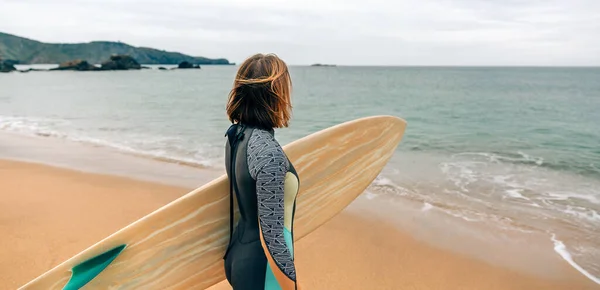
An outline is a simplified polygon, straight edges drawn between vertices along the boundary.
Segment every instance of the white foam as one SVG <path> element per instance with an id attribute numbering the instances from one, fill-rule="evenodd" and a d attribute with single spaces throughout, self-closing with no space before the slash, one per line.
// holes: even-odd
<path id="1" fill-rule="evenodd" d="M 376 198 L 377 195 L 374 193 L 369 191 L 365 191 L 365 196 L 368 200 L 372 200 Z"/>
<path id="2" fill-rule="evenodd" d="M 62 138 L 67 137 L 65 133 L 57 131 L 55 127 L 67 126 L 69 122 L 65 120 L 42 118 L 14 117 L 6 116 L 0 116 L 0 130 L 21 133 L 29 135 L 35 135 L 45 137 L 57 137 Z"/>
<path id="3" fill-rule="evenodd" d="M 428 211 L 432 209 L 433 207 L 432 205 L 426 202 L 424 202 L 424 204 L 422 208 L 421 207 L 421 211 Z"/>
<path id="4" fill-rule="evenodd" d="M 426 197 L 408 187 L 404 187 L 396 183 L 387 177 L 380 173 L 372 183 L 369 188 L 374 192 L 372 193 L 381 194 L 385 194 L 393 196 L 402 197 L 407 197 L 419 199 Z"/>
<path id="5" fill-rule="evenodd" d="M 159 149 L 157 150 L 144 150 L 135 148 L 125 145 L 101 139 L 85 137 L 74 137 L 69 140 L 80 142 L 98 145 L 106 147 L 114 148 L 121 151 L 151 157 L 162 158 L 166 160 L 177 162 L 182 162 L 190 164 L 196 164 L 202 166 L 211 167 L 213 163 L 206 159 L 200 159 L 201 157 L 196 155 L 195 158 L 188 158 L 171 154 L 170 154 L 164 150 Z"/>
<path id="6" fill-rule="evenodd" d="M 583 208 L 581 207 L 567 206 L 567 208 L 563 210 L 563 212 L 576 217 L 580 219 L 584 219 L 589 221 L 593 223 L 597 223 L 600 222 L 600 214 L 598 214 L 595 210 Z"/>
<path id="7" fill-rule="evenodd" d="M 135 138 L 142 141 L 141 147 L 157 144 L 158 148 L 149 149 L 136 148 L 140 146 L 129 146 L 120 142 L 115 142 L 105 139 L 68 133 L 70 122 L 66 120 L 46 118 L 39 118 L 0 116 L 0 130 L 8 131 L 31 136 L 50 137 L 65 139 L 72 141 L 112 148 L 125 152 L 150 157 L 160 158 L 171 161 L 198 165 L 208 167 L 214 167 L 215 162 L 199 153 L 193 154 L 193 158 L 187 157 L 183 154 L 174 154 L 161 148 L 163 141 L 173 140 L 173 137 L 155 136 L 152 138 Z"/>
<path id="8" fill-rule="evenodd" d="M 556 235 L 554 234 L 553 233 L 551 238 L 554 243 L 554 250 L 566 261 L 574 268 L 591 280 L 598 284 L 600 284 L 600 278 L 594 276 L 581 267 L 581 266 L 574 262 L 570 253 L 567 251 L 566 247 L 562 241 L 556 239 Z"/>
<path id="9" fill-rule="evenodd" d="M 489 161 L 495 163 L 499 162 L 498 157 L 496 154 L 483 152 L 464 152 L 462 153 L 458 153 L 453 155 L 452 157 L 463 156 L 479 156 L 484 157 Z"/>
<path id="10" fill-rule="evenodd" d="M 372 182 L 376 185 L 380 186 L 384 186 L 399 187 L 396 185 L 389 179 L 380 175 Z"/>
<path id="11" fill-rule="evenodd" d="M 521 189 L 508 189 L 504 191 L 508 194 L 507 195 L 513 198 L 518 198 L 527 200 L 531 200 L 530 199 L 524 196 L 520 193 L 523 190 Z"/>
<path id="12" fill-rule="evenodd" d="M 466 194 L 459 190 L 455 190 L 443 189 L 443 192 L 447 194 L 451 194 L 455 196 L 471 202 L 474 202 L 482 204 L 488 206 L 488 207 L 493 205 L 492 203 L 482 199 Z"/>
<path id="13" fill-rule="evenodd" d="M 535 163 L 535 164 L 539 166 L 543 165 L 543 163 L 544 159 L 540 157 L 533 157 L 520 151 L 516 152 L 523 157 L 526 161 L 531 161 Z"/>
<path id="14" fill-rule="evenodd" d="M 464 161 L 462 162 L 445 162 L 440 164 L 440 169 L 446 176 L 449 181 L 453 182 L 455 186 L 459 188 L 465 192 L 469 192 L 468 186 L 473 183 L 479 181 L 479 171 L 476 167 L 474 171 L 473 167 L 484 164 L 480 162 L 476 162 Z"/>
<path id="15" fill-rule="evenodd" d="M 546 192 L 549 197 L 545 197 L 548 199 L 557 200 L 567 200 L 573 198 L 585 200 L 595 204 L 600 204 L 600 199 L 593 194 L 585 194 L 569 192 Z"/>
<path id="16" fill-rule="evenodd" d="M 469 222 L 477 222 L 481 220 L 471 218 L 466 216 L 466 215 L 459 213 L 455 213 L 454 211 L 450 210 L 443 209 L 439 208 L 435 208 L 445 213 L 454 217 L 462 219 Z"/>
<path id="17" fill-rule="evenodd" d="M 524 184 L 523 184 L 517 180 L 515 180 L 516 178 L 514 174 L 510 174 L 506 175 L 494 175 L 489 181 L 492 183 L 500 185 L 500 186 L 509 187 L 513 189 L 516 189 L 520 191 L 525 189 L 528 187 Z"/>
<path id="18" fill-rule="evenodd" d="M 545 160 L 541 157 L 535 157 L 527 154 L 521 151 L 517 151 L 516 153 L 521 157 L 513 157 L 505 156 L 493 153 L 481 152 L 466 152 L 455 154 L 454 153 L 453 157 L 462 156 L 467 156 L 484 157 L 488 161 L 492 163 L 501 163 L 502 161 L 526 163 L 534 163 L 538 166 L 542 166 Z"/>

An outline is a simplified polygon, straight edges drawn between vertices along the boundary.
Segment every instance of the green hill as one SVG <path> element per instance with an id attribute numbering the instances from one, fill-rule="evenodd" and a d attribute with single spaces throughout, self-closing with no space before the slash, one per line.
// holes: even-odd
<path id="1" fill-rule="evenodd" d="M 175 52 L 171 52 L 143 47 L 136 47 L 120 42 L 96 41 L 85 43 L 45 43 L 0 32 L 0 59 L 16 60 L 23 64 L 55 64 L 78 59 L 86 60 L 90 63 L 98 64 L 106 60 L 113 54 L 124 54 L 129 55 L 135 59 L 141 64 L 177 64 L 183 61 L 187 61 L 195 64 L 230 64 L 227 59 L 211 59 L 203 57 L 195 57 Z"/>

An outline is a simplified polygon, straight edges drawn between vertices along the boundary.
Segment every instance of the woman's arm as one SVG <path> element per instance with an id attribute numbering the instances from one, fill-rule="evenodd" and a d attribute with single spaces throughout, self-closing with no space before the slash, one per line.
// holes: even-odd
<path id="1" fill-rule="evenodd" d="M 251 175 L 256 181 L 256 186 L 258 202 L 258 216 L 261 233 L 261 241 L 271 269 L 279 285 L 285 290 L 296 289 L 296 271 L 292 254 L 290 250 L 292 246 L 287 244 L 284 237 L 284 218 L 285 214 L 284 199 L 284 183 L 289 164 L 283 151 L 272 135 L 265 131 L 255 130 L 252 135 L 248 145 L 248 163 Z"/>

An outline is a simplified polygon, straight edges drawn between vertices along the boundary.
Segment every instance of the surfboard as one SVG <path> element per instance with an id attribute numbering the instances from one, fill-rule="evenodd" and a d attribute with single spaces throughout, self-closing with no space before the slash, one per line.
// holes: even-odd
<path id="1" fill-rule="evenodd" d="M 222 260 L 229 238 L 229 182 L 226 174 L 200 187 L 147 215 L 102 240 L 19 288 L 25 289 L 205 289 L 225 279 Z M 406 121 L 394 116 L 370 116 L 342 123 L 322 130 L 287 144 L 283 148 L 296 169 L 300 180 L 300 188 L 297 198 L 294 236 L 295 242 L 313 231 L 340 212 L 367 188 L 388 162 L 402 138 L 406 127 Z"/>

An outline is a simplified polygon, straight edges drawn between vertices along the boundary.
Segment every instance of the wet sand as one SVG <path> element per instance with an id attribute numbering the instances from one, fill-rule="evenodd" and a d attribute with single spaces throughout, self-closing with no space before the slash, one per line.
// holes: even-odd
<path id="1" fill-rule="evenodd" d="M 0 160 L 0 258 L 0 289 L 15 289 L 115 231 L 188 192 L 191 188 L 174 186 L 122 177 L 92 173 L 16 161 Z M 367 218 L 356 211 L 344 211 L 322 227 L 297 243 L 297 272 L 304 289 L 596 289 L 600 288 L 564 263 L 563 276 L 552 278 L 535 275 L 496 265 L 420 241 L 393 225 L 382 221 L 381 217 Z M 224 281 L 211 289 L 230 289 Z"/>

